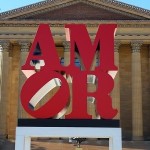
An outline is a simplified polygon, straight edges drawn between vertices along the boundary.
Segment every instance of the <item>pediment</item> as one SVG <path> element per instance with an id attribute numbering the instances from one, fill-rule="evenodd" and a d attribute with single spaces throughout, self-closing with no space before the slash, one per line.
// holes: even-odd
<path id="1" fill-rule="evenodd" d="M 54 10 L 50 10 L 35 14 L 29 15 L 30 16 L 25 16 L 22 18 L 29 20 L 39 20 L 37 19 L 44 20 L 128 20 L 139 19 L 139 17 L 130 15 L 128 14 L 124 14 L 120 12 L 118 12 L 112 9 L 111 10 L 106 8 L 102 8 L 95 6 L 89 5 L 85 3 L 80 2 L 80 3 L 73 4 L 69 6 L 64 7 Z"/>
<path id="2" fill-rule="evenodd" d="M 150 15 L 148 15 L 148 13 L 150 14 L 150 11 L 143 11 L 139 9 L 136 10 L 135 7 L 131 12 L 131 6 L 129 10 L 128 7 L 124 5 L 123 5 L 121 9 L 121 2 L 115 4 L 120 4 L 120 8 L 113 4 L 116 2 L 111 3 L 113 2 L 110 0 L 105 1 L 99 0 L 75 0 L 77 1 L 69 0 L 62 0 L 64 1 L 58 0 L 49 0 L 42 3 L 38 3 L 34 6 L 30 5 L 25 7 L 19 8 L 14 11 L 13 10 L 8 12 L 2 13 L 0 15 L 0 19 L 13 20 L 11 19 L 20 20 L 148 20 L 150 19 Z M 137 10 L 142 12 L 138 14 Z"/>

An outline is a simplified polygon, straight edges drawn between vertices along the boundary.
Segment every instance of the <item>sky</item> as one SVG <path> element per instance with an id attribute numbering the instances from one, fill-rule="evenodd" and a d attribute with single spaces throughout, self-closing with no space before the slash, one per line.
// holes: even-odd
<path id="1" fill-rule="evenodd" d="M 0 0 L 0 12 L 4 12 L 9 10 L 21 7 L 32 4 L 38 2 L 43 1 L 45 0 Z M 119 1 L 130 4 L 141 7 L 147 9 L 149 9 L 150 11 L 150 0 L 117 0 Z"/>

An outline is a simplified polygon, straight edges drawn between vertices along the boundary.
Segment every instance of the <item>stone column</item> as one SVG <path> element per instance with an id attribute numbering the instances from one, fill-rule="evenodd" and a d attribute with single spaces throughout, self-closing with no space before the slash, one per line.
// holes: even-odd
<path id="1" fill-rule="evenodd" d="M 100 52 L 96 51 L 92 64 L 91 70 L 94 71 L 96 67 L 96 59 L 98 58 L 99 60 L 98 56 L 99 58 L 99 53 Z"/>
<path id="2" fill-rule="evenodd" d="M 70 42 L 69 41 L 65 41 L 64 43 L 63 41 L 64 51 L 64 66 L 68 66 L 70 63 Z M 67 109 L 67 110 L 66 114 L 70 114 L 72 110 L 72 83 L 69 83 L 70 93 L 70 103 Z"/>
<path id="3" fill-rule="evenodd" d="M 3 65 L 2 67 L 3 63 L 3 50 L 1 45 L 0 47 L 0 92 L 1 90 L 2 84 L 2 73 Z M 0 101 L 1 103 L 1 99 L 2 95 L 1 97 L 1 92 L 0 93 Z"/>
<path id="4" fill-rule="evenodd" d="M 66 41 L 64 43 L 63 41 L 64 49 L 64 65 L 67 66 L 70 64 L 70 42 Z"/>
<path id="5" fill-rule="evenodd" d="M 143 138 L 143 124 L 142 107 L 142 91 L 141 74 L 141 56 L 140 54 L 142 43 L 141 41 L 133 41 L 131 42 L 132 50 L 132 124 L 133 136 L 133 140 L 142 140 Z"/>
<path id="6" fill-rule="evenodd" d="M 20 61 L 20 49 L 18 44 L 17 43 L 13 43 L 11 52 L 9 53 L 10 58 L 9 69 L 9 76 L 8 81 L 9 79 L 8 94 L 9 95 L 8 102 L 8 114 L 7 118 L 8 128 L 8 138 L 13 139 L 15 138 L 15 130 L 17 125 L 18 113 L 18 107 L 19 91 L 19 79 Z"/>
<path id="7" fill-rule="evenodd" d="M 149 82 L 150 82 L 150 45 L 149 45 Z M 150 83 L 149 83 L 150 84 Z M 150 86 L 150 85 L 149 86 Z"/>
<path id="8" fill-rule="evenodd" d="M 119 41 L 115 41 L 114 46 L 114 50 L 115 64 L 118 68 L 118 72 L 117 73 L 114 80 L 114 88 L 111 94 L 112 98 L 113 108 L 117 109 L 118 111 L 118 113 L 116 117 L 114 118 L 116 119 L 120 119 L 120 84 L 119 69 L 119 48 L 121 44 L 121 42 Z"/>
<path id="9" fill-rule="evenodd" d="M 20 70 L 19 75 L 20 73 L 19 80 L 19 94 L 20 94 L 22 87 L 27 78 L 25 76 L 22 72 L 21 70 L 21 66 L 22 66 L 24 65 L 29 52 L 29 50 L 31 43 L 30 41 L 21 41 L 19 42 L 20 48 L 20 52 L 21 50 L 20 57 Z M 28 114 L 26 112 L 23 108 L 21 104 L 21 102 L 19 98 L 18 105 L 18 118 L 27 118 L 28 116 Z"/>
<path id="10" fill-rule="evenodd" d="M 92 119 L 97 119 L 96 104 L 95 98 L 91 97 L 88 97 L 87 100 L 87 108 L 88 114 L 92 115 Z M 98 87 L 96 80 L 98 79 L 96 78 L 95 77 L 95 82 L 92 82 L 94 81 L 94 77 L 93 75 L 89 75 L 88 77 L 87 75 L 87 91 L 90 92 L 95 92 L 97 89 L 97 85 Z M 94 56 L 91 68 L 91 71 L 94 71 L 96 68 L 96 61 L 97 57 L 99 60 L 99 53 L 97 50 Z M 92 79 L 93 81 L 91 82 Z"/>
<path id="11" fill-rule="evenodd" d="M 8 41 L 0 41 L 1 48 L 0 51 L 0 137 L 6 137 L 7 133 L 7 110 L 8 94 L 9 90 L 8 92 L 8 81 L 9 73 L 8 75 L 9 63 L 9 54 L 8 52 L 10 48 L 10 42 Z"/>

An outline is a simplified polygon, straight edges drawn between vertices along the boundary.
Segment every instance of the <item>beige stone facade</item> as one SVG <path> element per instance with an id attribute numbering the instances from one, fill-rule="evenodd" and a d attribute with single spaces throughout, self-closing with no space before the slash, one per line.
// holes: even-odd
<path id="1" fill-rule="evenodd" d="M 115 79 L 115 86 L 111 94 L 113 101 L 113 107 L 118 109 L 119 113 L 114 119 L 120 119 L 122 130 L 123 139 L 136 140 L 150 140 L 150 121 L 149 117 L 150 111 L 150 11 L 139 8 L 113 0 L 75 0 L 77 1 L 69 0 L 48 0 L 42 2 L 6 12 L 0 14 L 0 43 L 1 47 L 0 52 L 0 136 L 4 137 L 13 138 L 15 137 L 15 129 L 17 125 L 17 118 L 31 118 L 23 109 L 21 105 L 19 96 L 21 88 L 26 79 L 20 70 L 25 61 L 37 30 L 40 23 L 45 23 L 50 25 L 57 48 L 58 53 L 60 58 L 64 58 L 64 63 L 66 66 L 69 62 L 69 48 L 65 42 L 65 34 L 64 25 L 70 23 L 81 23 L 86 24 L 91 38 L 93 41 L 99 24 L 116 23 L 118 27 L 115 38 L 115 45 L 114 49 L 115 57 L 115 64 L 119 67 L 119 71 Z M 95 118 L 96 116 L 94 103 L 88 102 L 88 111 Z M 88 90 L 92 90 L 97 87 L 94 85 L 90 84 Z M 71 107 L 69 107 L 68 114 L 71 110 Z M 56 93 L 53 90 L 51 94 Z"/>

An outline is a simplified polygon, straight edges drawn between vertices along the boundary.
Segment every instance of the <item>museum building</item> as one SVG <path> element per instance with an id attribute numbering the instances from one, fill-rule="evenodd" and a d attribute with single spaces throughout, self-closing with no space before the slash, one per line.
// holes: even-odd
<path id="1" fill-rule="evenodd" d="M 70 61 L 70 44 L 66 40 L 65 30 L 64 26 L 71 23 L 80 24 L 86 24 L 89 35 L 92 41 L 94 40 L 99 24 L 117 24 L 118 28 L 115 36 L 114 53 L 116 66 L 118 66 L 119 70 L 115 78 L 115 85 L 111 94 L 113 107 L 118 109 L 120 113 L 113 119 L 119 119 L 122 130 L 122 138 L 125 140 L 150 140 L 150 121 L 149 117 L 150 111 L 150 11 L 142 8 L 137 7 L 114 0 L 48 0 L 5 12 L 0 13 L 0 137 L 4 138 L 15 139 L 15 131 L 18 118 L 32 118 L 23 109 L 20 102 L 20 91 L 26 79 L 25 75 L 21 72 L 21 67 L 25 62 L 39 25 L 42 23 L 51 25 L 50 26 L 60 60 L 61 65 L 68 65 Z M 92 115 L 93 119 L 96 119 L 95 102 L 90 96 L 87 100 L 88 106 L 88 113 Z M 88 91 L 96 89 L 95 78 L 96 77 L 88 75 Z M 97 52 L 93 60 L 93 69 L 100 64 L 99 55 Z M 77 53 L 75 60 L 76 66 L 82 68 L 82 64 Z M 53 96 L 56 92 L 56 90 L 52 90 L 48 96 Z M 67 112 L 68 114 L 71 110 L 71 103 Z"/>

